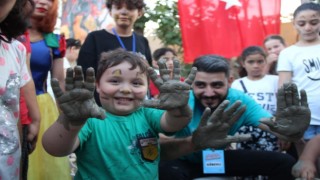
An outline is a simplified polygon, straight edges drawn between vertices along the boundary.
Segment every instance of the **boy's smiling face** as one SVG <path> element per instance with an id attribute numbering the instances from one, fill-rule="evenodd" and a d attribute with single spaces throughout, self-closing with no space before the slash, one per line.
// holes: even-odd
<path id="1" fill-rule="evenodd" d="M 118 115 L 128 115 L 137 110 L 141 103 L 144 99 L 147 93 L 148 87 L 148 82 L 146 73 L 142 74 L 140 68 L 138 67 L 134 69 L 130 70 L 132 66 L 129 62 L 124 62 L 120 64 L 109 68 L 105 70 L 97 84 L 97 91 L 99 94 L 101 103 L 105 110 L 113 114 Z"/>

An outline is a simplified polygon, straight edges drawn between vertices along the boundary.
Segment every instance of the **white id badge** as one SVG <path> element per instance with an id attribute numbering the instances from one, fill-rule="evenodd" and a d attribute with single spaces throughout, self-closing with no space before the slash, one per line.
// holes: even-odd
<path id="1" fill-rule="evenodd" d="M 202 151 L 203 155 L 203 173 L 206 174 L 224 174 L 225 172 L 225 166 L 224 155 L 224 151 L 222 150 L 214 150 L 208 149 Z"/>

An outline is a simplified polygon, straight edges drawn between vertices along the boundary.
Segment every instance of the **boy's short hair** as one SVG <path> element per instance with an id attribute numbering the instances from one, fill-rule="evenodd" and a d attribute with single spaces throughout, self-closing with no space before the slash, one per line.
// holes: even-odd
<path id="1" fill-rule="evenodd" d="M 135 9 L 142 10 L 145 6 L 144 0 L 107 0 L 106 3 L 107 8 L 110 10 L 112 7 L 112 5 L 115 5 L 119 7 L 124 3 L 126 4 L 128 9 Z"/>
<path id="2" fill-rule="evenodd" d="M 148 78 L 148 72 L 147 70 L 149 66 L 147 61 L 144 59 L 139 55 L 132 52 L 127 51 L 121 48 L 119 48 L 114 50 L 106 52 L 101 53 L 101 55 L 97 70 L 96 81 L 97 82 L 99 82 L 102 75 L 107 69 L 118 65 L 124 62 L 128 62 L 133 66 L 129 69 L 132 70 L 136 68 L 139 67 L 141 71 L 141 75 L 145 73 Z"/>

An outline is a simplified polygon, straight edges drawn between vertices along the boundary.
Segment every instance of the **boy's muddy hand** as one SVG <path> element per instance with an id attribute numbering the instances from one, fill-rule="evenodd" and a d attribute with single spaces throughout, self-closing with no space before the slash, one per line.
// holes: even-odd
<path id="1" fill-rule="evenodd" d="M 264 119 L 260 121 L 269 127 L 272 131 L 282 135 L 284 140 L 292 141 L 296 141 L 301 139 L 305 131 L 309 126 L 311 118 L 311 113 L 308 107 L 307 96 L 305 91 L 301 89 L 300 93 L 301 99 L 299 97 L 297 86 L 293 83 L 285 83 L 283 87 L 279 89 L 277 97 L 277 107 L 276 118 L 275 120 L 271 119 Z"/>
<path id="2" fill-rule="evenodd" d="M 192 141 L 196 150 L 200 150 L 208 148 L 223 148 L 230 144 L 229 143 L 246 141 L 251 139 L 251 134 L 245 134 L 232 136 L 228 135 L 231 128 L 241 116 L 244 112 L 246 108 L 245 106 L 240 107 L 242 102 L 238 101 L 234 103 L 234 104 L 227 109 L 225 108 L 228 106 L 229 102 L 227 99 L 220 104 L 216 110 L 212 114 L 210 108 L 206 108 L 203 114 L 199 125 L 192 135 Z"/>
<path id="3" fill-rule="evenodd" d="M 95 80 L 94 69 L 89 67 L 86 72 L 87 75 L 85 83 L 84 80 L 81 66 L 76 66 L 74 69 L 70 68 L 67 69 L 67 75 L 65 80 L 66 82 L 66 90 L 67 91 L 63 92 L 60 87 L 57 79 L 52 79 L 51 82 L 52 88 L 60 108 L 64 114 L 65 120 L 64 124 L 67 129 L 69 129 L 69 124 L 76 126 L 83 125 L 89 117 L 94 117 L 100 119 L 105 119 L 105 111 L 97 105 L 94 99 Z"/>
<path id="4" fill-rule="evenodd" d="M 171 80 L 170 75 L 170 70 L 166 69 L 165 60 L 161 59 L 158 62 L 160 73 L 161 79 L 157 74 L 151 67 L 148 70 L 150 77 L 159 90 L 160 94 L 159 93 L 158 99 L 152 100 L 145 100 L 143 103 L 144 106 L 166 110 L 183 107 L 187 105 L 189 97 L 189 92 L 192 83 L 195 77 L 196 72 L 196 68 L 192 68 L 190 73 L 187 79 L 183 82 L 180 81 L 180 65 L 178 60 L 174 60 L 173 76 Z"/>

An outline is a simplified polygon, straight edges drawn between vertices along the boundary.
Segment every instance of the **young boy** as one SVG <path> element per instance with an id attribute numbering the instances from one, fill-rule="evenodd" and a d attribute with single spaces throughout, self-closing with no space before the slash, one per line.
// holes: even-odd
<path id="1" fill-rule="evenodd" d="M 84 83 L 81 67 L 77 66 L 74 71 L 68 68 L 66 80 L 66 93 L 62 92 L 57 81 L 52 80 L 52 86 L 60 107 L 63 112 L 58 119 L 45 133 L 42 140 L 43 145 L 47 152 L 54 156 L 65 156 L 74 151 L 77 155 L 78 171 L 74 179 L 158 179 L 159 146 L 158 141 L 158 133 L 170 133 L 178 131 L 187 125 L 192 115 L 188 102 L 190 86 L 194 78 L 196 70 L 192 70 L 185 82 L 179 82 L 179 61 L 174 62 L 174 77 L 169 79 L 169 71 L 165 69 L 165 62 L 161 61 L 159 63 L 162 79 L 160 79 L 154 71 L 140 56 L 122 49 L 102 53 L 98 68 L 96 82 L 93 67 L 86 71 L 87 77 Z M 148 72 L 160 91 L 159 99 L 143 101 L 148 89 Z M 93 98 L 95 83 L 103 109 L 99 108 Z M 155 107 L 164 110 L 153 109 L 148 107 Z M 142 107 L 142 102 L 146 107 Z"/>
<path id="2" fill-rule="evenodd" d="M 96 73 L 99 62 L 101 52 L 105 52 L 119 48 L 122 48 L 128 51 L 139 53 L 145 56 L 148 61 L 149 65 L 151 65 L 152 61 L 151 53 L 148 41 L 145 37 L 134 32 L 133 29 L 134 24 L 143 14 L 143 9 L 145 5 L 143 0 L 106 0 L 106 6 L 109 12 L 115 23 L 115 27 L 94 31 L 88 34 L 80 50 L 79 55 L 77 62 L 80 67 L 81 65 L 84 71 L 83 73 L 86 74 L 86 69 L 90 67 L 94 68 Z M 95 99 L 98 105 L 101 106 L 100 104 L 99 97 L 97 93 L 95 93 Z"/>

